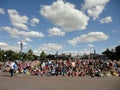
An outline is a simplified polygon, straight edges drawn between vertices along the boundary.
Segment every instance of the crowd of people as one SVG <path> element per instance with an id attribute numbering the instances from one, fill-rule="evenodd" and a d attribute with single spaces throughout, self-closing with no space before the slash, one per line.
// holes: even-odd
<path id="1" fill-rule="evenodd" d="M 89 59 L 81 60 L 73 60 L 67 59 L 69 60 L 65 60 L 59 59 L 61 60 L 50 60 L 44 61 L 42 62 L 38 60 L 30 61 L 23 61 L 25 62 L 19 61 L 8 61 L 3 64 L 1 62 L 0 68 L 0 72 L 10 72 L 11 77 L 13 77 L 13 75 L 20 76 L 24 74 L 29 75 L 46 76 L 67 76 L 71 77 L 88 76 L 95 77 L 112 76 L 118 76 L 116 77 L 120 76 L 120 61 L 113 60 L 115 61 L 107 60 L 106 61 L 100 60 L 93 60 Z"/>

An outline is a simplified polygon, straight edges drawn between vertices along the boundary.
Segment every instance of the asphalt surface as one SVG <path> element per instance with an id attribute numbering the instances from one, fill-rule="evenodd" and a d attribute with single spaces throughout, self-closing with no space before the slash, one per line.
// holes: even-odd
<path id="1" fill-rule="evenodd" d="M 57 77 L 44 77 L 27 75 L 26 77 L 26 75 L 19 77 L 17 77 L 15 76 L 11 78 L 8 73 L 1 73 L 0 71 L 0 90 L 120 90 L 120 77 L 106 77 L 100 78 L 94 77 L 96 78 L 86 77 L 59 77 L 61 76 Z"/>

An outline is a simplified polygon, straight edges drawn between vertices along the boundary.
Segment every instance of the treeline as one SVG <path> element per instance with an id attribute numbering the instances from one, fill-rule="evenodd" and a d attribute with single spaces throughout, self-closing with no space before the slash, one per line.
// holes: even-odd
<path id="1" fill-rule="evenodd" d="M 11 50 L 7 50 L 5 51 L 1 49 L 0 50 L 0 61 L 4 61 L 11 60 L 9 61 L 20 60 L 24 60 L 22 61 L 29 60 L 33 60 L 38 58 L 38 56 L 34 55 L 32 50 L 30 48 L 30 51 L 29 49 L 27 53 L 21 52 L 15 52 Z"/>
<path id="2" fill-rule="evenodd" d="M 44 51 L 41 52 L 39 56 L 33 54 L 33 52 L 30 48 L 26 53 L 24 52 L 15 52 L 11 50 L 7 50 L 5 51 L 1 49 L 0 50 L 0 61 L 2 61 L 2 62 L 10 60 L 10 61 L 19 60 L 23 61 L 36 60 L 42 60 L 40 61 L 51 60 L 62 59 L 66 59 L 71 58 L 71 55 L 67 55 L 63 54 L 62 55 L 52 54 L 47 55 Z"/>
<path id="3" fill-rule="evenodd" d="M 5 50 L 7 51 L 0 49 L 0 61 L 4 62 L 2 61 L 12 60 L 10 61 L 19 60 L 25 61 L 28 60 L 26 61 L 31 60 L 42 60 L 40 61 L 49 60 L 47 59 L 52 60 L 61 59 L 65 59 L 74 58 L 70 55 L 72 54 L 66 55 L 67 54 L 56 55 L 58 54 L 52 55 L 51 54 L 47 55 L 44 51 L 42 52 L 41 52 L 39 56 L 34 55 L 32 50 L 30 48 L 26 53 L 24 52 L 15 52 L 11 50 Z M 85 55 L 81 56 L 81 60 L 82 58 L 86 59 L 90 59 L 90 56 L 92 56 L 93 59 L 100 59 L 100 58 L 102 59 L 107 58 L 105 59 L 116 60 L 120 60 L 120 45 L 117 46 L 113 49 L 109 50 L 111 49 L 106 49 L 103 53 L 102 51 L 102 55 L 92 54 L 93 55 Z M 103 56 L 105 57 L 102 57 Z"/>
<path id="4" fill-rule="evenodd" d="M 41 52 L 39 56 L 38 56 L 32 53 L 34 52 L 30 49 L 25 53 L 26 52 L 15 52 L 11 50 L 7 50 L 5 51 L 1 49 L 0 50 L 0 61 L 4 62 L 9 60 L 10 61 L 19 60 L 23 61 L 36 60 L 42 60 L 40 61 L 51 60 L 62 59 L 66 59 L 71 58 L 71 55 L 67 55 L 63 54 L 62 55 L 52 54 L 47 55 L 44 51 Z"/>
<path id="5" fill-rule="evenodd" d="M 117 46 L 113 49 L 109 50 L 111 49 L 105 49 L 107 50 L 101 53 L 106 56 L 108 59 L 113 60 L 120 60 L 120 45 Z"/>

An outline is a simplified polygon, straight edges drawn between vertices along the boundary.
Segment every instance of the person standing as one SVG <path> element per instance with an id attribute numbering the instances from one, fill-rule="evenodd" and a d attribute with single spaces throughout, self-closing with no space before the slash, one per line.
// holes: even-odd
<path id="1" fill-rule="evenodd" d="M 11 77 L 13 77 L 14 71 L 14 67 L 15 63 L 13 62 L 11 62 L 10 65 L 10 73 Z"/>

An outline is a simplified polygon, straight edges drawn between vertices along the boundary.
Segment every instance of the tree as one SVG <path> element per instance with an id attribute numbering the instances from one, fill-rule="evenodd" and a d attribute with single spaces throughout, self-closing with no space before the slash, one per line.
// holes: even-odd
<path id="1" fill-rule="evenodd" d="M 108 59 L 115 60 L 120 60 L 120 46 L 119 45 L 117 46 L 113 49 L 112 50 L 106 49 L 107 50 L 102 53 L 102 54 L 106 55 Z"/>
<path id="2" fill-rule="evenodd" d="M 108 58 L 108 59 L 112 59 L 110 58 L 111 54 L 111 52 L 107 47 L 106 52 L 105 50 L 102 54 L 106 55 Z"/>
<path id="3" fill-rule="evenodd" d="M 120 46 L 116 46 L 118 47 L 115 47 L 115 51 L 116 59 L 119 60 L 120 60 Z"/>
<path id="4" fill-rule="evenodd" d="M 45 52 L 43 50 L 40 55 L 40 60 L 43 61 L 47 59 L 47 56 Z"/>
<path id="5" fill-rule="evenodd" d="M 16 52 L 12 53 L 11 57 L 13 61 L 14 60 L 20 60 L 20 54 Z"/>
<path id="6" fill-rule="evenodd" d="M 15 53 L 15 52 L 11 50 L 7 50 L 7 52 L 6 50 L 4 54 L 6 55 L 5 60 L 11 60 L 12 61 L 16 59 L 13 57 Z"/>
<path id="7" fill-rule="evenodd" d="M 0 48 L 0 61 L 3 61 L 4 57 L 4 50 L 1 50 Z"/>
<path id="8" fill-rule="evenodd" d="M 34 58 L 32 49 L 29 49 L 27 53 L 27 59 L 29 60 L 33 60 Z"/>
<path id="9" fill-rule="evenodd" d="M 47 54 L 47 58 L 50 60 L 54 60 L 55 59 L 55 55 L 53 55 L 49 54 L 48 56 Z"/>

